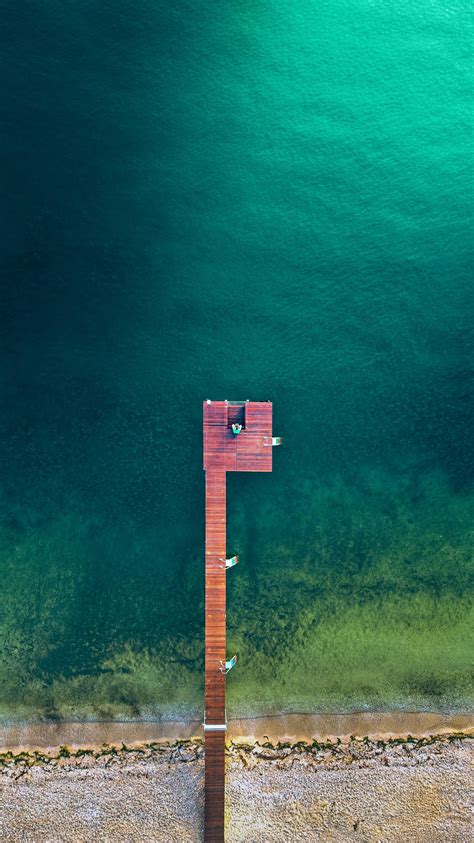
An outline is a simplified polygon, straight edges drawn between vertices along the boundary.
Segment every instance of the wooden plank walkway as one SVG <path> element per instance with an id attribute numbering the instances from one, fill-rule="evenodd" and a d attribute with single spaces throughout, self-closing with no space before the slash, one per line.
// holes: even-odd
<path id="1" fill-rule="evenodd" d="M 224 843 L 225 774 L 225 734 L 226 722 L 225 699 L 225 673 L 222 669 L 226 661 L 226 471 L 272 471 L 272 406 L 270 402 L 203 402 L 204 468 L 206 472 L 205 608 L 205 843 Z M 236 436 L 231 428 L 233 421 L 242 424 L 242 432 Z"/>
<path id="2" fill-rule="evenodd" d="M 205 726 L 225 725 L 226 721 L 225 710 L 225 675 L 220 669 L 226 658 L 226 571 L 221 560 L 226 557 L 226 471 L 220 468 L 209 468 L 206 473 L 206 563 L 205 588 Z M 220 841 L 224 840 L 225 730 L 205 730 L 205 841 Z"/>

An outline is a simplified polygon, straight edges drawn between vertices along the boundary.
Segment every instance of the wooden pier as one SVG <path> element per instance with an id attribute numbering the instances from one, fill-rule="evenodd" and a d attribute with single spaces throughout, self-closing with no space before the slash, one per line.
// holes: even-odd
<path id="1" fill-rule="evenodd" d="M 205 401 L 203 408 L 204 468 L 206 475 L 205 601 L 205 839 L 206 843 L 223 843 L 224 835 L 226 711 L 225 706 L 225 675 L 235 662 L 226 658 L 226 571 L 235 564 L 236 558 L 227 559 L 226 544 L 226 471 L 272 471 L 272 445 L 279 444 L 281 440 L 272 438 L 272 404 L 268 402 L 255 402 Z M 231 425 L 239 425 L 240 432 L 234 433 Z"/>

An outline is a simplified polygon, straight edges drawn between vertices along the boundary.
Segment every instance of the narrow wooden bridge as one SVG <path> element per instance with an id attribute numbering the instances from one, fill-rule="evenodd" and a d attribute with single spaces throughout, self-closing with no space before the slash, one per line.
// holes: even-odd
<path id="1" fill-rule="evenodd" d="M 272 436 L 272 404 L 268 402 L 236 402 L 207 400 L 203 406 L 204 468 L 206 475 L 205 619 L 205 843 L 224 843 L 225 762 L 225 736 L 226 728 L 225 691 L 225 675 L 235 664 L 237 657 L 226 658 L 226 571 L 237 563 L 237 556 L 227 557 L 226 546 L 226 471 L 272 471 L 272 446 L 280 444 L 281 440 Z"/>

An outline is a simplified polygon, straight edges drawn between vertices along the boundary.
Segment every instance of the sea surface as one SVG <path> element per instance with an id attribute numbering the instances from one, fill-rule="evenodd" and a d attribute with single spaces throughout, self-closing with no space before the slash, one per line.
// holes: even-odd
<path id="1" fill-rule="evenodd" d="M 202 467 L 202 400 L 273 400 L 275 433 L 284 438 L 271 475 L 228 475 L 228 552 L 240 555 L 240 565 L 228 574 L 228 654 L 239 653 L 238 665 L 228 678 L 228 714 L 394 708 L 448 710 L 472 708 L 472 397 L 469 361 L 473 225 L 472 136 L 472 5 L 466 0 L 193 0 L 2 0 L 2 276 L 0 718 L 141 718 L 202 713 L 203 704 L 204 478 Z"/>

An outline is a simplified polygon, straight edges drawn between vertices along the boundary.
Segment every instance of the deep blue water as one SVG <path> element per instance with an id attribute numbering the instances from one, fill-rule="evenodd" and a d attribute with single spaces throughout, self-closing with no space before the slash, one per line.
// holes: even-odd
<path id="1" fill-rule="evenodd" d="M 200 2 L 0 0 L 3 24 L 3 288 L 1 614 L 0 707 L 6 716 L 140 715 L 174 708 L 199 710 L 202 704 L 203 572 L 203 493 L 201 409 L 203 398 L 273 400 L 275 433 L 285 436 L 270 476 L 229 477 L 228 544 L 242 558 L 229 583 L 229 648 L 241 655 L 228 687 L 232 710 L 345 708 L 365 706 L 466 707 L 471 699 L 468 611 L 472 594 L 472 396 L 468 353 L 472 316 L 469 280 L 472 272 L 472 15 L 468 2 L 339 0 Z"/>

